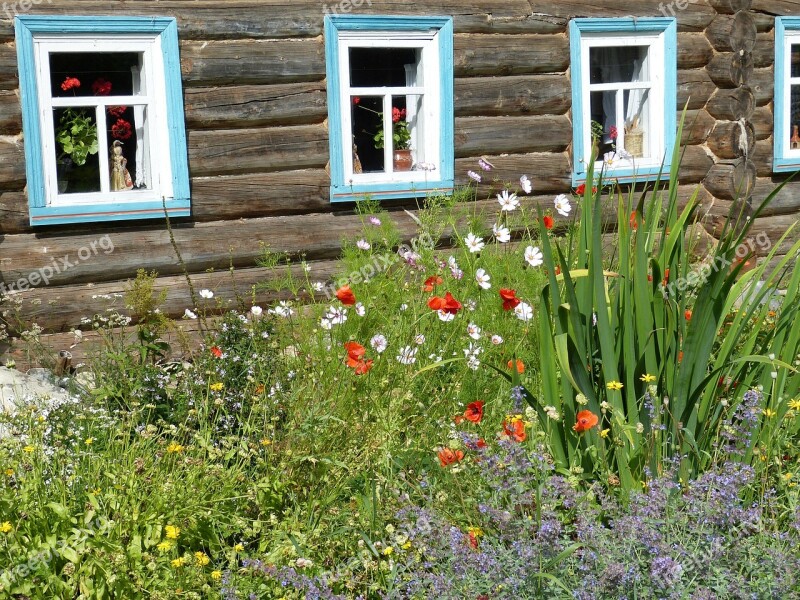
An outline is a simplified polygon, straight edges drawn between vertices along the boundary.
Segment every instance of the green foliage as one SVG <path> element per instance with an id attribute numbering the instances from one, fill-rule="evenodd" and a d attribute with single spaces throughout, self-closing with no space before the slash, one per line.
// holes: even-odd
<path id="1" fill-rule="evenodd" d="M 56 141 L 62 148 L 63 156 L 69 156 L 76 166 L 84 165 L 89 155 L 95 155 L 98 151 L 97 127 L 92 116 L 84 109 L 66 108 L 60 118 L 55 134 Z"/>

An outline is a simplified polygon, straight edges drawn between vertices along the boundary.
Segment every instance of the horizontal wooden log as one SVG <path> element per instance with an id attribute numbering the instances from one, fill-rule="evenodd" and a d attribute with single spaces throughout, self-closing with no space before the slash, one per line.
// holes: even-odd
<path id="1" fill-rule="evenodd" d="M 211 88 L 187 88 L 184 99 L 187 129 L 212 129 L 266 126 L 294 125 L 320 123 L 327 117 L 327 105 L 325 84 L 321 82 L 291 84 L 226 86 Z"/>
<path id="2" fill-rule="evenodd" d="M 307 125 L 257 129 L 206 131 L 190 131 L 188 135 L 190 173 L 195 177 L 216 175 L 300 169 L 305 168 L 324 167 L 329 157 L 328 135 L 323 125 Z"/>
<path id="3" fill-rule="evenodd" d="M 756 218 L 748 234 L 749 238 L 761 241 L 757 254 L 763 257 L 772 247 L 777 247 L 777 253 L 785 255 L 794 243 L 800 239 L 800 228 L 795 227 L 782 243 L 779 243 L 781 237 L 785 234 L 789 227 L 797 223 L 797 214 L 789 215 L 777 215 Z"/>
<path id="4" fill-rule="evenodd" d="M 767 16 L 791 16 L 800 14 L 800 0 L 752 0 L 752 10 L 759 13 L 763 13 Z"/>
<path id="5" fill-rule="evenodd" d="M 748 85 L 753 90 L 756 106 L 763 106 L 768 104 L 773 100 L 774 88 L 774 74 L 772 68 L 764 68 L 760 69 L 754 69 L 749 79 Z"/>
<path id="6" fill-rule="evenodd" d="M 25 193 L 20 191 L 0 193 L 0 235 L 4 235 L 28 231 L 32 231 L 29 224 L 29 216 L 27 198 Z M 2 251 L 2 243 L 0 243 L 0 254 Z"/>
<path id="7" fill-rule="evenodd" d="M 22 140 L 22 135 L 16 136 L 0 136 L 0 191 L 5 190 L 22 190 L 26 181 L 24 150 Z"/>
<path id="8" fill-rule="evenodd" d="M 731 89 L 720 89 L 710 98 L 706 108 L 711 115 L 720 120 L 738 121 L 740 119 L 749 119 L 752 115 L 755 108 L 755 96 L 752 90 L 748 86 L 744 86 Z"/>
<path id="9" fill-rule="evenodd" d="M 695 110 L 687 111 L 684 119 L 684 127 L 682 132 L 681 145 L 695 145 L 704 143 L 715 126 L 716 120 L 705 110 Z M 683 115 L 678 112 L 678 123 Z"/>
<path id="10" fill-rule="evenodd" d="M 775 215 L 797 215 L 800 211 L 800 182 L 791 181 L 784 186 L 770 201 L 762 210 L 760 216 L 767 217 Z M 769 195 L 773 193 L 780 183 L 782 179 L 764 177 L 756 180 L 752 196 L 752 203 L 754 207 L 760 206 L 766 199 Z"/>
<path id="11" fill-rule="evenodd" d="M 18 88 L 17 62 L 17 58 L 15 46 L 10 40 L 6 42 L 0 42 L 0 90 L 8 90 Z M 9 39 L 13 39 L 13 28 L 11 30 L 12 34 Z"/>
<path id="12" fill-rule="evenodd" d="M 749 10 L 751 4 L 751 0 L 708 0 L 708 4 L 714 8 L 719 14 L 733 14 L 740 10 Z"/>
<path id="13" fill-rule="evenodd" d="M 456 31 L 480 33 L 554 33 L 566 31 L 565 19 L 544 14 L 532 14 L 530 4 L 524 0 L 483 0 L 476 2 L 453 0 L 438 0 L 421 4 L 386 0 L 355 0 L 351 2 L 323 2 L 296 0 L 290 3 L 273 0 L 227 0 L 223 3 L 206 0 L 188 2 L 177 0 L 110 2 L 87 0 L 76 2 L 65 0 L 47 0 L 33 6 L 28 12 L 34 14 L 173 16 L 177 18 L 180 38 L 190 40 L 230 39 L 235 38 L 284 38 L 315 37 L 322 34 L 323 18 L 326 13 L 392 15 L 453 15 Z M 0 11 L 0 36 L 12 38 L 14 33 L 7 15 Z"/>
<path id="14" fill-rule="evenodd" d="M 704 34 L 700 33 L 683 33 L 678 36 L 678 48 L 677 63 L 679 69 L 687 69 L 700 68 L 706 66 L 710 61 L 714 54 L 713 48 Z"/>
<path id="15" fill-rule="evenodd" d="M 570 160 L 566 153 L 538 153 L 534 154 L 496 156 L 491 154 L 486 157 L 495 167 L 493 171 L 484 183 L 478 185 L 478 198 L 493 197 L 492 192 L 496 192 L 496 185 L 491 184 L 491 179 L 497 179 L 501 181 L 517 181 L 521 175 L 526 174 L 533 184 L 535 194 L 546 193 L 565 193 L 571 189 L 571 181 Z M 461 158 L 456 160 L 455 170 L 456 184 L 463 185 L 471 183 L 466 171 L 479 169 L 476 158 Z"/>
<path id="16" fill-rule="evenodd" d="M 571 86 L 568 78 L 560 74 L 555 75 L 534 75 L 499 77 L 456 78 L 454 84 L 454 104 L 456 116 L 498 116 L 564 114 L 568 111 L 571 104 Z"/>
<path id="17" fill-rule="evenodd" d="M 753 16 L 747 11 L 739 11 L 732 15 L 718 15 L 704 32 L 706 36 L 715 50 L 719 52 L 738 52 L 742 51 L 751 52 L 755 46 L 757 30 Z"/>
<path id="18" fill-rule="evenodd" d="M 14 135 L 18 134 L 22 131 L 21 118 L 21 106 L 19 97 L 15 91 L 0 91 L 0 135 Z"/>
<path id="19" fill-rule="evenodd" d="M 731 163 L 717 163 L 710 168 L 703 182 L 704 187 L 715 197 L 726 200 L 734 200 L 740 198 L 746 198 L 751 195 L 755 185 L 757 173 L 755 164 L 751 161 L 739 160 Z"/>
<path id="20" fill-rule="evenodd" d="M 566 71 L 569 66 L 569 44 L 566 35 L 527 35 L 515 36 L 513 45 L 507 36 L 496 35 L 458 34 L 454 36 L 454 69 L 456 77 L 463 77 L 530 74 L 537 73 L 554 73 Z"/>
<path id="21" fill-rule="evenodd" d="M 763 107 L 760 107 L 755 110 L 750 120 L 753 126 L 756 140 L 764 140 L 772 136 L 774 128 L 774 122 L 772 108 L 771 106 L 767 106 Z"/>
<path id="22" fill-rule="evenodd" d="M 718 121 L 708 138 L 707 143 L 708 147 L 719 159 L 734 159 L 749 155 L 755 145 L 755 132 L 751 123 L 743 120 L 739 121 Z"/>
<path id="23" fill-rule="evenodd" d="M 712 159 L 702 146 L 687 146 L 682 149 L 682 159 L 679 171 L 679 180 L 680 184 L 698 183 L 703 180 L 714 163 Z"/>
<path id="24" fill-rule="evenodd" d="M 679 110 L 683 110 L 684 106 L 688 106 L 689 111 L 704 108 L 709 99 L 717 89 L 716 85 L 710 78 L 706 69 L 692 69 L 690 70 L 678 70 L 678 76 L 677 105 Z"/>
<path id="25" fill-rule="evenodd" d="M 455 124 L 455 157 L 477 157 L 483 154 L 522 154 L 538 152 L 564 152 L 572 140 L 572 124 L 566 116 L 538 116 L 534 117 L 465 117 L 457 118 Z"/>
<path id="26" fill-rule="evenodd" d="M 748 85 L 753 71 L 753 62 L 752 53 L 747 52 L 737 53 L 720 53 L 715 55 L 706 67 L 710 77 L 720 88 L 732 88 L 744 85 Z"/>

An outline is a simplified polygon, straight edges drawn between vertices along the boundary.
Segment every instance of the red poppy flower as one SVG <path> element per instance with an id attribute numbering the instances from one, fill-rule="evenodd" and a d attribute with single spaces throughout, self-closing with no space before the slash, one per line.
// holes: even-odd
<path id="1" fill-rule="evenodd" d="M 542 220 L 543 220 L 543 224 L 545 228 L 545 229 L 549 230 L 553 228 L 554 224 L 554 218 L 548 215 L 545 215 Z"/>
<path id="2" fill-rule="evenodd" d="M 99 96 L 106 96 L 110 95 L 112 88 L 112 84 L 103 77 L 100 77 L 94 81 L 92 85 L 92 91 L 94 95 Z"/>
<path id="3" fill-rule="evenodd" d="M 575 194 L 579 196 L 583 196 L 585 193 L 586 188 L 585 184 L 580 184 L 575 190 Z M 592 187 L 592 191 L 593 195 L 597 191 L 597 187 Z"/>
<path id="4" fill-rule="evenodd" d="M 463 451 L 459 450 L 453 450 L 449 448 L 442 448 L 438 453 L 438 457 L 440 461 L 441 466 L 446 467 L 451 464 L 461 461 L 463 459 L 464 455 Z"/>
<path id="5" fill-rule="evenodd" d="M 519 419 L 512 419 L 511 422 L 504 420 L 502 424 L 503 430 L 503 434 L 512 438 L 514 441 L 521 442 L 525 441 L 527 435 L 525 431 L 525 423 Z"/>
<path id="6" fill-rule="evenodd" d="M 423 285 L 423 291 L 428 292 L 432 292 L 435 286 L 443 284 L 443 278 L 437 275 L 438 276 L 432 276 L 427 279 L 426 280 Z"/>
<path id="7" fill-rule="evenodd" d="M 690 321 L 692 317 L 693 312 L 689 309 L 688 309 L 684 312 L 684 316 L 687 321 Z"/>
<path id="8" fill-rule="evenodd" d="M 116 122 L 111 128 L 111 135 L 116 139 L 125 140 L 129 139 L 132 135 L 132 128 L 129 122 L 124 119 L 119 118 Z"/>
<path id="9" fill-rule="evenodd" d="M 482 419 L 484 408 L 484 401 L 476 401 L 468 404 L 464 413 L 464 418 L 468 420 L 473 423 L 478 424 Z"/>
<path id="10" fill-rule="evenodd" d="M 430 299 L 427 304 L 433 310 L 440 310 L 446 313 L 456 315 L 463 305 L 453 297 L 450 292 L 446 292 L 444 297 L 439 297 L 435 296 Z"/>
<path id="11" fill-rule="evenodd" d="M 508 311 L 513 309 L 520 304 L 521 300 L 516 297 L 516 291 L 512 289 L 500 289 L 499 294 L 503 301 L 503 310 Z"/>
<path id="12" fill-rule="evenodd" d="M 211 354 L 215 356 L 217 358 L 221 358 L 223 354 L 223 353 L 219 347 L 215 346 L 214 346 L 210 348 L 210 350 Z"/>
<path id="13" fill-rule="evenodd" d="M 629 220 L 629 224 L 631 228 L 631 229 L 636 230 L 638 229 L 638 223 L 636 217 L 636 211 L 632 211 Z"/>
<path id="14" fill-rule="evenodd" d="M 486 448 L 488 445 L 483 438 L 479 438 L 475 443 L 475 446 L 477 449 Z"/>
<path id="15" fill-rule="evenodd" d="M 517 373 L 521 374 L 524 373 L 525 369 L 524 363 L 520 359 L 516 359 L 516 369 Z M 510 360 L 509 360 L 507 364 L 509 369 L 513 369 L 514 367 L 514 361 Z"/>
<path id="16" fill-rule="evenodd" d="M 476 550 L 480 547 L 479 546 L 478 538 L 475 532 L 475 531 L 470 530 L 467 535 L 470 546 L 474 549 Z"/>
<path id="17" fill-rule="evenodd" d="M 578 433 L 583 433 L 594 427 L 598 424 L 599 420 L 595 414 L 588 410 L 581 410 L 576 416 L 576 422 L 572 429 Z"/>
<path id="18" fill-rule="evenodd" d="M 362 375 L 367 373 L 373 367 L 373 360 L 364 360 L 365 348 L 360 344 L 354 341 L 350 341 L 344 344 L 344 346 L 348 355 L 346 361 L 347 366 L 354 369 L 356 375 Z"/>
<path id="19" fill-rule="evenodd" d="M 71 77 L 67 77 L 61 85 L 61 89 L 64 91 L 68 91 L 74 88 L 79 88 L 81 84 L 77 78 Z"/>
<path id="20" fill-rule="evenodd" d="M 109 106 L 107 109 L 108 114 L 116 118 L 121 117 L 127 109 L 127 106 Z"/>
<path id="21" fill-rule="evenodd" d="M 345 285 L 336 290 L 336 297 L 345 305 L 354 305 L 356 302 L 356 298 L 349 285 Z"/>

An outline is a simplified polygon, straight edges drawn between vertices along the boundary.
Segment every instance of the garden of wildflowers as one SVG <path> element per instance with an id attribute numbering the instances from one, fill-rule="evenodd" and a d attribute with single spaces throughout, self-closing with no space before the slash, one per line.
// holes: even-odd
<path id="1" fill-rule="evenodd" d="M 288 257 L 265 250 L 262 263 L 275 274 L 267 286 L 292 293 L 295 298 L 264 307 L 243 296 L 240 310 L 213 317 L 214 290 L 199 290 L 185 318 L 199 322 L 204 339 L 181 352 L 162 341 L 172 324 L 160 314 L 152 276 L 142 272 L 125 298 L 139 322 L 120 331 L 96 322 L 105 344 L 71 386 L 76 402 L 30 404 L 3 418 L 0 457 L 0 597 L 19 599 L 330 598 L 555 599 L 723 599 L 800 598 L 800 327 L 799 242 L 775 260 L 783 240 L 771 240 L 766 259 L 753 268 L 751 222 L 730 217 L 717 245 L 702 257 L 688 247 L 698 210 L 696 199 L 678 201 L 678 153 L 662 182 L 629 189 L 589 173 L 590 182 L 544 206 L 528 199 L 536 178 L 499 172 L 483 159 L 469 176 L 495 185 L 496 219 L 478 209 L 475 186 L 426 199 L 417 214 L 418 234 L 403 241 L 389 212 L 367 198 L 355 207 L 364 225 L 359 239 L 347 240 L 334 286 L 297 273 Z"/>

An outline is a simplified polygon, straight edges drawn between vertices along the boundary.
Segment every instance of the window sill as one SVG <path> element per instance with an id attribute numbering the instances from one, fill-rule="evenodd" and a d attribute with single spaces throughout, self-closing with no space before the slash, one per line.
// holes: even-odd
<path id="1" fill-rule="evenodd" d="M 436 180 L 438 181 L 414 182 L 404 182 L 357 184 L 340 186 L 332 185 L 330 191 L 331 202 L 349 202 L 363 200 L 367 195 L 376 200 L 426 197 L 431 194 L 441 194 L 448 195 L 452 194 L 454 186 L 454 180 Z"/>
<path id="2" fill-rule="evenodd" d="M 611 168 L 606 167 L 602 172 L 604 182 L 613 179 L 620 183 L 626 183 L 652 181 L 669 176 L 671 166 L 670 163 L 660 164 L 653 164 L 641 165 L 634 167 L 627 167 L 623 166 L 619 167 Z M 587 172 L 572 173 L 572 183 L 574 187 L 586 183 Z M 594 171 L 596 177 L 601 173 L 602 166 L 598 164 Z"/>
<path id="3" fill-rule="evenodd" d="M 34 226 L 117 221 L 141 219 L 154 219 L 165 218 L 164 203 L 160 200 L 108 204 L 79 204 L 68 206 L 30 207 L 30 224 Z M 190 199 L 168 200 L 165 205 L 169 218 L 190 216 Z"/>

